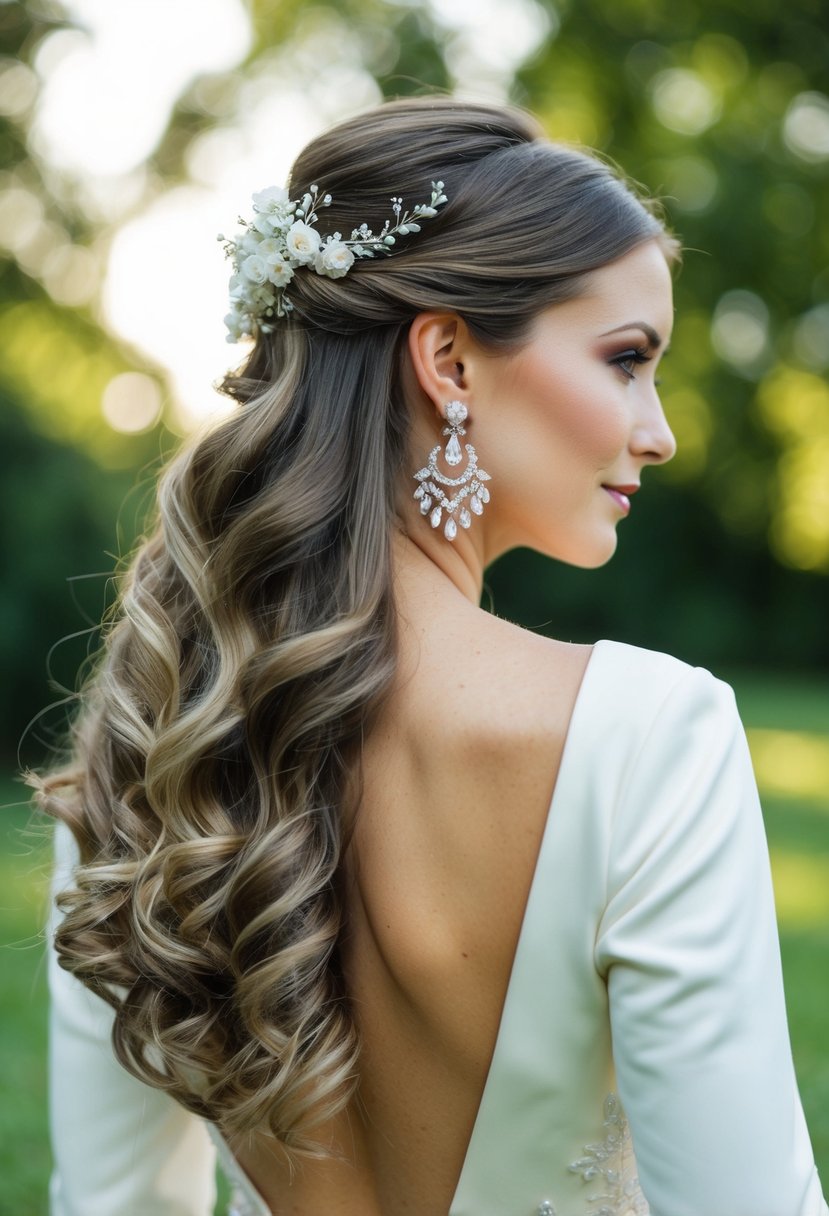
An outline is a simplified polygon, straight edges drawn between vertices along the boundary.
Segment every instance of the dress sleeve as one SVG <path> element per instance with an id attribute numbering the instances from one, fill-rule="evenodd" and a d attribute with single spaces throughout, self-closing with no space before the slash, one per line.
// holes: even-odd
<path id="1" fill-rule="evenodd" d="M 50 1116 L 54 1162 L 50 1191 L 50 1216 L 113 1216 L 117 1213 L 151 1213 L 155 1216 L 209 1216 L 215 1207 L 214 1152 L 203 1122 L 177 1105 L 168 1095 L 148 1087 L 126 1072 L 116 1060 L 111 1045 L 112 1010 L 59 965 L 51 943 L 58 914 L 53 911 L 49 934 L 50 1038 Z M 77 855 L 71 833 L 61 824 L 55 830 L 56 861 L 52 895 L 68 884 Z"/>
<path id="2" fill-rule="evenodd" d="M 597 935 L 596 964 L 607 983 L 618 1089 L 629 1120 L 642 1190 L 654 1216 L 827 1216 L 795 1080 L 787 1026 L 768 852 L 750 757 L 731 689 L 701 669 L 689 669 L 666 696 L 630 768 L 616 807 L 608 859 L 606 904 Z"/>

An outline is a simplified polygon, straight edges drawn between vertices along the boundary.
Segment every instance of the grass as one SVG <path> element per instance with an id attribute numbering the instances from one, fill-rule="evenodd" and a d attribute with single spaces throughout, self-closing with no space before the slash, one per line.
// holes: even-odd
<path id="1" fill-rule="evenodd" d="M 763 799 L 772 860 L 793 1051 L 807 1121 L 822 1179 L 829 1180 L 829 1046 L 826 1012 L 829 1007 L 829 689 L 815 681 L 756 674 L 732 676 L 748 734 Z M 0 1179 L 0 1216 L 46 1216 L 49 1168 L 46 1087 L 46 979 L 41 926 L 45 919 L 50 848 L 44 829 L 30 826 L 30 813 L 20 803 L 22 788 L 7 782 L 0 786 L 0 957 Z"/>

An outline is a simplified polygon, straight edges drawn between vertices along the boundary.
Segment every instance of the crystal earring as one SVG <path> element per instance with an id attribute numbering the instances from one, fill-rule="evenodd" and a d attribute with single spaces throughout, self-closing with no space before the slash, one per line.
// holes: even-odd
<path id="1" fill-rule="evenodd" d="M 419 484 L 413 495 L 419 502 L 421 515 L 428 516 L 433 529 L 440 527 L 445 513 L 444 534 L 447 540 L 454 541 L 459 526 L 468 530 L 472 521 L 472 514 L 481 515 L 485 505 L 490 499 L 490 491 L 484 483 L 491 480 L 490 475 L 478 466 L 477 456 L 473 445 L 466 443 L 467 465 L 459 477 L 450 477 L 438 470 L 437 459 L 442 447 L 439 442 L 430 453 L 427 466 L 415 473 L 414 478 Z M 463 456 L 458 436 L 466 434 L 463 423 L 469 415 L 466 407 L 461 401 L 451 401 L 445 406 L 446 425 L 441 434 L 450 436 L 444 452 L 446 464 L 454 468 L 462 462 Z M 454 492 L 450 499 L 442 487 Z M 468 508 L 464 503 L 468 497 Z"/>

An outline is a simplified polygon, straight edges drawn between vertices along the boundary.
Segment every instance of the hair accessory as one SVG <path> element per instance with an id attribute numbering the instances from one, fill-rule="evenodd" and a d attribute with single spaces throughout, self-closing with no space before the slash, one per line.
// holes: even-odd
<path id="1" fill-rule="evenodd" d="M 447 202 L 443 181 L 431 182 L 432 189 L 430 201 L 404 212 L 402 197 L 391 197 L 393 215 L 376 235 L 365 223 L 352 230 L 351 237 L 344 240 L 338 231 L 323 238 L 316 229 L 318 209 L 332 205 L 332 195 L 321 194 L 316 183 L 299 200 L 289 200 L 285 188 L 270 187 L 253 195 L 254 217 L 249 221 L 239 218 L 242 231 L 232 240 L 220 233 L 217 239 L 224 243 L 225 254 L 232 261 L 234 272 L 229 280 L 231 311 L 225 318 L 228 343 L 253 336 L 255 331 L 272 332 L 274 321 L 287 315 L 293 308 L 285 292 L 297 269 L 305 267 L 324 277 L 336 279 L 348 273 L 356 259 L 391 253 L 398 237 L 420 232 L 420 220 L 434 218 L 437 208 Z"/>
<path id="2" fill-rule="evenodd" d="M 463 445 L 467 455 L 467 466 L 459 477 L 449 477 L 438 469 L 437 460 L 442 448 L 440 442 L 432 449 L 426 466 L 413 475 L 419 484 L 413 495 L 419 502 L 421 515 L 428 516 L 433 529 L 440 527 L 445 512 L 444 534 L 447 540 L 454 541 L 459 525 L 466 530 L 471 526 L 472 514 L 481 515 L 485 505 L 490 499 L 490 491 L 484 483 L 491 480 L 490 475 L 479 467 L 475 448 L 469 442 Z M 449 436 L 443 457 L 449 466 L 455 467 L 462 462 L 463 456 L 458 436 L 466 433 L 462 424 L 468 417 L 467 407 L 461 401 L 451 401 L 444 407 L 448 425 L 441 433 Z M 450 499 L 441 487 L 456 491 Z M 469 498 L 468 507 L 463 504 Z"/>

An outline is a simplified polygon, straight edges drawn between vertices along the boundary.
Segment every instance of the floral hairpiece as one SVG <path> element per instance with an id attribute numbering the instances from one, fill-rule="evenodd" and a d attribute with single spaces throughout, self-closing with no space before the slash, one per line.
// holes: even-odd
<path id="1" fill-rule="evenodd" d="M 404 212 L 402 197 L 391 197 L 393 215 L 376 235 L 364 222 L 346 240 L 337 232 L 322 238 L 316 228 L 319 209 L 332 204 L 331 194 L 321 194 L 317 185 L 311 185 L 301 199 L 289 200 L 285 188 L 270 187 L 253 195 L 254 217 L 249 221 L 239 218 L 242 230 L 233 240 L 219 235 L 234 271 L 229 282 L 231 311 L 225 318 L 228 342 L 235 342 L 244 337 L 252 337 L 255 331 L 272 332 L 274 321 L 287 315 L 294 307 L 284 293 L 298 268 L 306 267 L 319 275 L 335 279 L 348 273 L 356 259 L 391 253 L 398 237 L 421 231 L 419 221 L 435 217 L 438 207 L 447 202 L 443 181 L 431 182 L 432 189 L 430 201 Z"/>

